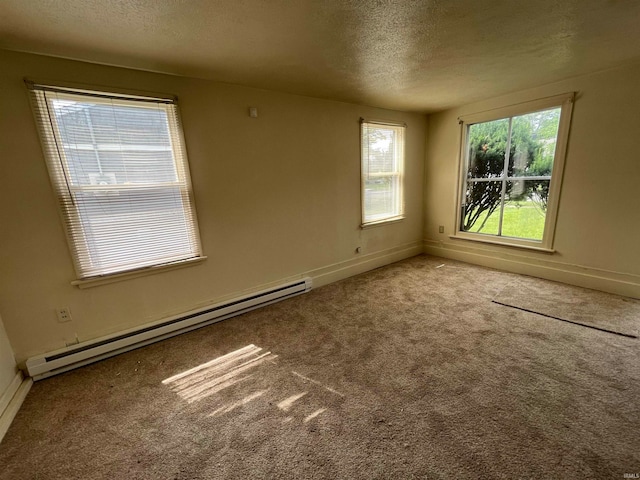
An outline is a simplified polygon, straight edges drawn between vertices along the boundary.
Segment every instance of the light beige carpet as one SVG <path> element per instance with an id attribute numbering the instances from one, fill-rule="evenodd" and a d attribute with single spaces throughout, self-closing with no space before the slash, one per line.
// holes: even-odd
<path id="1" fill-rule="evenodd" d="M 565 320 L 586 326 L 635 337 L 640 336 L 640 301 L 630 298 L 612 295 L 606 293 L 531 277 L 519 277 L 508 283 L 492 300 L 497 303 L 538 313 L 552 318 Z"/>
<path id="2" fill-rule="evenodd" d="M 640 473 L 640 341 L 541 317 L 490 302 L 508 284 L 537 280 L 447 260 L 421 256 L 339 282 L 220 323 L 36 383 L 0 446 L 0 479 L 260 479 L 531 478 L 622 478 L 625 473 Z"/>

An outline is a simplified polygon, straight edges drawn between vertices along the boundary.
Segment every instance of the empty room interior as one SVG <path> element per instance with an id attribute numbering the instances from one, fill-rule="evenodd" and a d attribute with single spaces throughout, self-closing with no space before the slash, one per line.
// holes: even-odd
<path id="1" fill-rule="evenodd" d="M 640 478 L 640 160 L 638 142 L 640 115 L 640 2 L 627 0 L 456 1 L 208 1 L 2 0 L 0 34 L 0 479 L 430 478 Z"/>

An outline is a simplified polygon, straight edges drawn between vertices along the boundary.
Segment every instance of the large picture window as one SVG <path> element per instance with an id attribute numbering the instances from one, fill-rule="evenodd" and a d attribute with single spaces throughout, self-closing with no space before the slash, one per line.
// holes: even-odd
<path id="1" fill-rule="evenodd" d="M 463 135 L 461 192 L 457 235 L 466 238 L 548 249 L 552 247 L 555 219 L 567 140 L 573 95 L 563 95 L 492 112 L 461 118 Z"/>
<path id="2" fill-rule="evenodd" d="M 29 83 L 38 126 L 52 182 L 60 204 L 62 216 L 78 277 L 84 279 L 189 261 L 202 257 L 186 155 L 175 100 L 169 99 L 118 95 L 109 93 L 44 86 Z"/>
<path id="3" fill-rule="evenodd" d="M 403 188 L 404 140 L 405 126 L 396 124 L 369 122 L 363 120 L 361 124 L 362 168 L 362 226 L 401 219 L 403 215 Z"/>

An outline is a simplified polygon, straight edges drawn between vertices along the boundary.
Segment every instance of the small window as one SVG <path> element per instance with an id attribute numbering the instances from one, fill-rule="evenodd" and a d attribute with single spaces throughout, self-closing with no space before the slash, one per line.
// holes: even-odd
<path id="1" fill-rule="evenodd" d="M 405 131 L 405 125 L 361 121 L 362 189 L 362 226 L 400 219 L 403 215 L 403 175 Z"/>
<path id="2" fill-rule="evenodd" d="M 551 249 L 567 140 L 573 95 L 556 97 L 461 119 L 463 135 L 461 192 L 457 235 L 465 238 L 546 249 Z"/>
<path id="3" fill-rule="evenodd" d="M 78 277 L 84 279 L 182 262 L 202 257 L 186 154 L 175 100 L 118 95 L 110 93 L 42 86 L 28 83 L 53 187 L 58 197 L 64 224 Z"/>

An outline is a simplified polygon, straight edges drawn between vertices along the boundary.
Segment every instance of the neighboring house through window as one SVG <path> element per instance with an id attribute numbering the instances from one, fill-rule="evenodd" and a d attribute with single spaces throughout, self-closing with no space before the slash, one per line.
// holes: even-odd
<path id="1" fill-rule="evenodd" d="M 185 262 L 202 257 L 185 148 L 175 98 L 153 98 L 47 86 L 28 83 L 50 175 L 61 209 L 62 217 L 78 277 L 84 279 Z"/>
<path id="2" fill-rule="evenodd" d="M 573 98 L 573 94 L 567 94 L 460 118 L 463 131 L 461 152 L 462 168 L 456 237 L 550 250 L 552 246 Z"/>
<path id="3" fill-rule="evenodd" d="M 403 218 L 404 210 L 403 187 L 404 150 L 405 138 L 405 125 L 376 122 L 361 120 L 361 154 L 362 162 L 361 166 L 362 188 L 362 227 Z"/>

